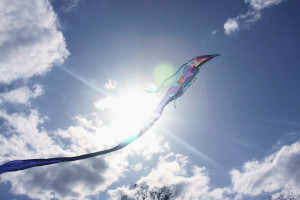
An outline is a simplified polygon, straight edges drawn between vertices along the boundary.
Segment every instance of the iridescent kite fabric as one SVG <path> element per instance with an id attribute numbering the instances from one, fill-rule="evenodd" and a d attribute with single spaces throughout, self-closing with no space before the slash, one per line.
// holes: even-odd
<path id="1" fill-rule="evenodd" d="M 116 151 L 123 148 L 144 134 L 147 130 L 153 126 L 155 122 L 159 119 L 164 109 L 167 104 L 181 96 L 194 81 L 199 70 L 202 65 L 214 57 L 218 56 L 218 54 L 213 55 L 209 55 L 201 56 L 194 58 L 187 63 L 186 63 L 173 75 L 169 78 L 167 80 L 174 76 L 178 73 L 178 75 L 175 81 L 164 97 L 154 111 L 148 122 L 142 127 L 139 133 L 126 139 L 116 146 L 110 149 L 105 150 L 73 157 L 62 157 L 43 159 L 16 160 L 8 162 L 0 166 L 0 174 L 8 172 L 23 170 L 29 168 L 39 166 L 49 165 L 62 162 L 68 162 L 80 160 L 90 158 Z"/>

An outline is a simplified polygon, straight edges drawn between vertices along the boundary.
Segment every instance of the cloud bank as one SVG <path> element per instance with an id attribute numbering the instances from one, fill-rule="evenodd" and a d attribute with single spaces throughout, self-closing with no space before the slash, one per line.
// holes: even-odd
<path id="1" fill-rule="evenodd" d="M 276 191 L 282 188 L 287 185 L 292 185 L 295 187 L 300 188 L 300 143 L 298 142 L 288 146 L 283 146 L 280 150 L 269 156 L 260 161 L 255 160 L 251 161 L 245 163 L 242 170 L 235 170 L 237 169 L 231 171 L 231 176 L 233 187 L 233 191 L 244 195 L 248 195 L 253 196 L 261 194 L 265 192 L 271 193 Z"/>
<path id="2" fill-rule="evenodd" d="M 215 188 L 210 185 L 210 178 L 205 167 L 200 167 L 195 165 L 191 165 L 188 161 L 188 157 L 178 154 L 169 153 L 168 155 L 161 156 L 155 169 L 154 167 L 149 174 L 140 178 L 137 182 L 137 184 L 146 183 L 150 188 L 176 185 L 173 192 L 177 196 L 173 199 L 242 199 L 249 196 L 253 197 L 259 195 L 273 194 L 274 197 L 278 196 L 278 191 L 290 186 L 293 185 L 293 191 L 298 191 L 300 187 L 300 171 L 299 167 L 300 163 L 300 142 L 293 143 L 295 144 L 283 146 L 276 152 L 266 157 L 260 161 L 256 160 L 245 162 L 241 170 L 233 169 L 230 171 L 231 179 L 231 184 L 222 188 Z M 137 189 L 128 185 L 124 185 L 108 191 L 111 199 L 119 199 L 123 194 L 134 199 Z"/>
<path id="3" fill-rule="evenodd" d="M 9 0 L 2 0 L 0 3 L 0 11 L 1 15 L 0 22 L 0 56 L 0 83 L 8 84 L 17 79 L 27 79 L 35 75 L 41 75 L 48 71 L 56 64 L 62 63 L 66 59 L 69 54 L 62 32 L 58 30 L 59 26 L 58 18 L 48 0 L 31 0 L 27 1 L 17 0 L 13 3 Z"/>
<path id="4" fill-rule="evenodd" d="M 188 161 L 188 157 L 179 154 L 169 153 L 169 154 L 161 156 L 160 157 L 156 167 L 152 169 L 150 173 L 146 176 L 140 178 L 137 183 L 138 184 L 146 183 L 150 188 L 167 186 L 172 187 L 172 184 L 176 186 L 172 188 L 177 191 L 172 191 L 176 199 L 188 200 L 191 199 L 205 199 L 209 200 L 222 199 L 224 200 L 229 199 L 223 195 L 227 190 L 227 188 L 219 188 L 213 189 L 210 184 L 210 179 L 208 175 L 207 171 L 205 167 L 201 167 L 194 165 L 190 165 Z M 131 198 L 135 198 L 136 188 L 131 187 L 129 185 L 118 187 L 115 189 L 107 191 L 111 199 L 121 199 L 122 195 L 126 195 Z"/>
<path id="5" fill-rule="evenodd" d="M 91 195 L 97 195 L 99 191 L 104 191 L 112 184 L 124 177 L 125 173 L 132 168 L 132 163 L 128 162 L 129 157 L 139 157 L 145 160 L 149 159 L 154 155 L 166 152 L 169 148 L 161 136 L 151 133 L 144 136 L 144 140 L 137 143 L 134 143 L 123 150 L 116 153 L 92 159 L 84 160 L 71 163 L 62 163 L 58 165 L 54 165 L 32 168 L 27 170 L 10 173 L 2 174 L 0 178 L 1 182 L 5 183 L 9 182 L 12 186 L 11 190 L 13 194 L 22 194 L 34 199 L 49 199 L 53 198 L 66 199 L 85 199 Z M 115 127 L 104 125 L 99 115 L 94 114 L 75 117 L 75 124 L 65 129 L 58 129 L 50 131 L 44 128 L 43 124 L 47 118 L 40 116 L 37 110 L 32 109 L 27 113 L 22 112 L 12 113 L 8 113 L 2 109 L 0 112 L 0 117 L 3 121 L 0 139 L 1 148 L 0 157 L 0 163 L 4 163 L 11 160 L 22 159 L 41 158 L 65 156 L 73 156 L 108 148 L 118 143 L 118 137 L 111 134 L 115 132 Z M 140 170 L 142 166 L 137 163 L 134 170 Z"/>

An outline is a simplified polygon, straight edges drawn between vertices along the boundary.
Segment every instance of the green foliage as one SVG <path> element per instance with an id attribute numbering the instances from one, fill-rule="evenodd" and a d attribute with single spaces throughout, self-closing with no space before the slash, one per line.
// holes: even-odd
<path id="1" fill-rule="evenodd" d="M 292 186 L 288 187 L 284 187 L 279 193 L 279 194 L 274 197 L 270 196 L 267 197 L 266 200 L 300 200 L 300 194 L 295 192 L 295 191 L 292 190 Z"/>
<path id="2" fill-rule="evenodd" d="M 170 200 L 175 199 L 176 196 L 178 196 L 178 192 L 177 187 L 178 186 L 174 185 L 159 187 L 150 188 L 148 184 L 144 182 L 140 183 L 142 184 L 133 184 L 131 187 L 132 190 L 135 190 L 135 196 L 136 197 L 132 198 L 125 194 L 121 196 L 121 200 L 151 200 Z"/>

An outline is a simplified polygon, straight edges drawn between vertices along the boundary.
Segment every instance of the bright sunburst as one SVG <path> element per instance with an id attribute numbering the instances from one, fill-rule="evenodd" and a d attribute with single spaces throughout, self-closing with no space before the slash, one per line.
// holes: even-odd
<path id="1" fill-rule="evenodd" d="M 152 113 L 154 109 L 157 104 L 157 100 L 154 95 L 147 94 L 147 93 L 140 90 L 134 89 L 136 90 L 127 91 L 127 93 L 122 94 L 117 100 L 113 108 L 113 118 L 118 122 L 124 123 L 125 124 L 130 127 L 127 128 L 134 128 L 142 126 L 147 121 L 149 117 Z"/>
<path id="2" fill-rule="evenodd" d="M 137 89 L 131 89 L 126 91 L 119 96 L 113 97 L 114 96 L 109 96 L 99 101 L 95 104 L 97 108 L 101 109 L 110 108 L 111 111 L 111 115 L 113 119 L 113 124 L 111 124 L 110 138 L 112 139 L 114 138 L 118 140 L 122 140 L 130 136 L 137 134 L 141 127 L 146 124 L 158 103 L 157 95 L 151 94 L 145 92 L 141 89 L 135 88 Z"/>

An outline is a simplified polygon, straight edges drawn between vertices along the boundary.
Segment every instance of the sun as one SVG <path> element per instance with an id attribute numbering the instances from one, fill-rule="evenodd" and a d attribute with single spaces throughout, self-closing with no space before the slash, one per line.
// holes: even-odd
<path id="1" fill-rule="evenodd" d="M 151 115 L 157 105 L 157 99 L 155 95 L 147 93 L 142 90 L 138 89 L 131 89 L 121 95 L 118 98 L 115 103 L 114 107 L 112 109 L 112 115 L 114 120 L 119 124 L 121 124 L 125 126 L 129 129 L 138 129 L 142 127 L 147 121 Z"/>
<path id="2" fill-rule="evenodd" d="M 113 139 L 118 140 L 119 142 L 131 136 L 138 134 L 139 130 L 146 124 L 154 110 L 159 103 L 158 98 L 156 94 L 150 94 L 139 88 L 134 89 L 130 89 L 125 91 L 121 94 L 117 96 L 110 96 L 105 98 L 98 102 L 96 107 L 100 108 L 110 108 L 110 114 L 113 121 L 110 127 L 110 138 Z"/>

